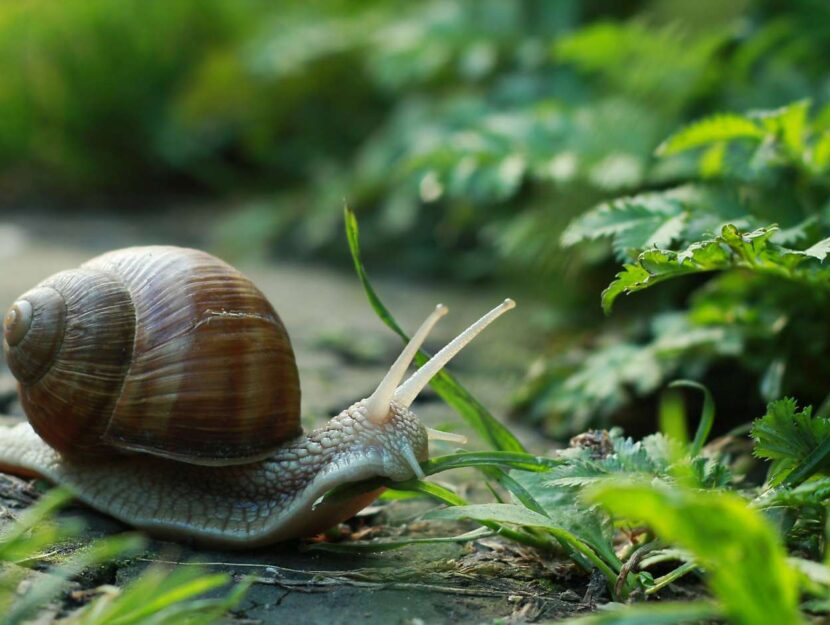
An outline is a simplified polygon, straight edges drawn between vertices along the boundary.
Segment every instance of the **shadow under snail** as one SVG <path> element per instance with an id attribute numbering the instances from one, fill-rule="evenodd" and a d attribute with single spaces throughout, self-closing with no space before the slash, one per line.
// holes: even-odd
<path id="1" fill-rule="evenodd" d="M 458 351 L 514 303 L 508 299 L 469 327 L 402 383 L 407 369 L 432 327 L 448 310 L 440 304 L 421 325 L 374 392 L 341 412 L 321 427 L 304 434 L 301 427 L 299 379 L 290 340 L 280 318 L 262 293 L 236 269 L 203 251 L 166 246 L 117 249 L 47 279 L 20 297 L 4 318 L 4 350 L 9 367 L 17 379 L 20 397 L 29 422 L 0 429 L 0 470 L 42 477 L 69 488 L 81 501 L 128 524 L 162 536 L 227 547 L 245 548 L 318 533 L 352 516 L 375 498 L 379 490 L 336 503 L 318 502 L 326 492 L 339 485 L 380 475 L 397 481 L 424 475 L 418 463 L 428 457 L 428 438 L 454 438 L 426 428 L 409 408 L 418 394 Z"/>

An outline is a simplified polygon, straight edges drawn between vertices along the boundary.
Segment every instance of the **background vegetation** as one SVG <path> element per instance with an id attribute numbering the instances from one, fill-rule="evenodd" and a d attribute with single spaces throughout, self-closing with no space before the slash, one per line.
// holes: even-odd
<path id="1" fill-rule="evenodd" d="M 639 442 L 611 429 L 602 457 L 575 450 L 540 480 L 493 470 L 531 461 L 490 457 L 489 476 L 519 502 L 444 513 L 513 529 L 515 539 L 539 546 L 554 541 L 583 566 L 603 571 L 617 599 L 652 595 L 689 572 L 704 575 L 717 602 L 666 608 L 666 621 L 722 614 L 737 623 L 762 623 L 764 614 L 798 623 L 797 607 L 822 611 L 828 602 L 825 538 L 830 362 L 830 271 L 825 264 L 830 245 L 830 5 L 819 0 L 653 1 L 501 0 L 339 0 L 270 3 L 263 0 L 33 0 L 0 4 L 0 197 L 6 207 L 36 202 L 71 211 L 118 205 L 133 212 L 170 198 L 217 202 L 225 207 L 213 228 L 214 244 L 228 256 L 247 254 L 348 262 L 342 239 L 343 200 L 358 212 L 363 260 L 398 276 L 434 277 L 474 283 L 507 281 L 548 301 L 547 332 L 515 402 L 515 414 L 560 440 L 595 426 L 623 425 Z M 773 461 L 767 478 L 752 474 L 747 454 L 703 453 L 709 431 L 744 435 L 752 428 L 755 455 Z M 676 377 L 699 381 L 708 389 L 698 436 L 686 443 L 686 412 L 667 384 Z M 444 379 L 446 398 L 484 431 L 494 431 L 463 391 Z M 612 547 L 624 519 L 650 525 L 622 558 Z M 502 453 L 523 453 L 509 433 L 499 430 L 487 440 Z M 643 480 L 594 486 L 595 478 L 622 473 Z M 774 576 L 757 580 L 751 567 L 759 553 Z M 717 518 L 725 525 L 689 527 L 687 518 Z M 636 576 L 627 561 L 647 545 L 652 559 L 638 555 Z M 730 562 L 746 557 L 746 570 L 730 572 Z M 647 569 L 680 562 L 655 578 Z M 591 482 L 587 500 L 573 493 Z M 466 504 L 432 491 L 444 503 Z"/>
<path id="2" fill-rule="evenodd" d="M 395 274 L 520 282 L 551 301 L 549 350 L 517 398 L 521 414 L 546 423 L 549 431 L 563 436 L 613 417 L 637 423 L 649 417 L 630 405 L 633 396 L 651 396 L 674 373 L 715 382 L 734 375 L 750 391 L 727 409 L 757 412 L 781 392 L 796 392 L 817 403 L 823 400 L 824 359 L 787 356 L 810 331 L 800 320 L 770 331 L 777 309 L 737 335 L 711 311 L 717 285 L 730 281 L 759 293 L 755 281 L 727 275 L 688 298 L 706 279 L 688 279 L 620 307 L 611 323 L 603 322 L 596 296 L 613 273 L 614 259 L 631 259 L 650 246 L 698 240 L 729 218 L 741 229 L 779 224 L 770 241 L 787 245 L 822 236 L 827 177 L 822 148 L 811 163 L 801 159 L 814 145 L 774 145 L 775 128 L 724 137 L 746 140 L 719 144 L 717 136 L 658 145 L 682 126 L 705 115 L 794 106 L 792 115 L 808 115 L 818 137 L 828 123 L 828 78 L 822 62 L 830 45 L 830 8 L 818 1 L 593 2 L 529 0 L 436 0 L 415 4 L 391 0 L 266 3 L 260 0 L 6 2 L 0 9 L 0 190 L 7 205 L 34 200 L 68 208 L 121 205 L 135 212 L 168 197 L 219 199 L 228 207 L 215 226 L 216 245 L 227 255 L 280 255 L 347 262 L 340 238 L 342 201 L 356 208 L 364 229 L 364 255 Z M 642 198 L 603 221 L 598 205 L 630 194 Z M 765 294 L 792 303 L 787 293 Z M 707 142 L 709 151 L 687 150 Z"/>

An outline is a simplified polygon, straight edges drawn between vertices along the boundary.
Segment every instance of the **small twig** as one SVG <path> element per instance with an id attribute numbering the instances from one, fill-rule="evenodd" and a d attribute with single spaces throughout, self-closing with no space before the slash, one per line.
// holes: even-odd
<path id="1" fill-rule="evenodd" d="M 487 597 L 501 597 L 518 596 L 545 601 L 555 601 L 555 598 L 514 590 L 507 591 L 460 588 L 435 584 L 408 582 L 379 582 L 359 581 L 335 577 L 329 577 L 323 580 L 287 580 L 278 578 L 254 577 L 253 582 L 279 586 L 285 589 L 311 593 L 318 592 L 327 592 L 337 587 L 346 586 L 364 588 L 376 590 L 410 590 L 429 591 L 457 595 Z"/>

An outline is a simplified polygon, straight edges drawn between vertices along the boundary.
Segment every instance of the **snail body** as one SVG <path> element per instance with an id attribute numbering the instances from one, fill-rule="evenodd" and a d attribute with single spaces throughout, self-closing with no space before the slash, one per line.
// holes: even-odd
<path id="1" fill-rule="evenodd" d="M 317 501 L 337 485 L 378 476 L 401 480 L 423 475 L 418 462 L 427 459 L 429 433 L 409 407 L 427 382 L 486 325 L 514 304 L 508 300 L 467 329 L 406 381 L 401 382 L 418 348 L 446 309 L 440 305 L 420 327 L 376 390 L 310 433 L 302 433 L 299 411 L 300 387 L 289 337 L 277 313 L 259 290 L 235 269 L 205 252 L 175 247 L 143 247 L 114 251 L 49 278 L 19 298 L 4 319 L 4 351 L 10 368 L 18 380 L 21 402 L 30 422 L 0 429 L 0 469 L 44 478 L 67 487 L 82 501 L 129 524 L 164 536 L 229 547 L 250 547 L 317 533 L 353 515 L 377 496 L 373 492 L 335 503 Z"/>

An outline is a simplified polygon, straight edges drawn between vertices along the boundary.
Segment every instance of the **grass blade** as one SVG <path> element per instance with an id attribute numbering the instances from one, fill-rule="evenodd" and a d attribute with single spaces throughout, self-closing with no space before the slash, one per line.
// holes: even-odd
<path id="1" fill-rule="evenodd" d="M 426 475 L 431 475 L 447 470 L 467 467 L 500 466 L 529 471 L 543 472 L 560 465 L 562 461 L 518 452 L 496 451 L 483 452 L 475 451 L 473 452 L 461 452 L 441 456 L 425 461 L 421 465 Z"/>
<path id="2" fill-rule="evenodd" d="M 40 497 L 36 503 L 22 513 L 16 522 L 4 529 L 0 536 L 0 559 L 19 559 L 17 558 L 6 558 L 4 555 L 17 549 L 19 541 L 35 526 L 46 518 L 52 516 L 55 511 L 72 499 L 71 493 L 65 489 L 55 488 Z"/>
<path id="3" fill-rule="evenodd" d="M 445 402 L 458 412 L 485 441 L 496 450 L 525 452 L 524 447 L 512 433 L 503 425 L 459 383 L 446 370 L 442 370 L 429 382 L 432 387 Z M 359 233 L 357 221 L 353 211 L 345 206 L 344 214 L 346 233 L 351 254 L 358 277 L 375 312 L 384 323 L 407 343 L 409 338 L 383 304 L 369 281 L 360 256 Z M 430 355 L 421 349 L 415 357 L 416 365 L 421 366 L 429 360 Z"/>
<path id="4" fill-rule="evenodd" d="M 84 570 L 101 563 L 141 550 L 146 542 L 141 536 L 128 534 L 99 540 L 82 552 L 72 557 L 70 561 L 52 571 L 53 575 L 34 585 L 23 598 L 6 614 L 3 622 L 9 625 L 20 623 L 30 617 L 57 595 L 64 587 L 67 580 L 77 575 Z"/>
<path id="5" fill-rule="evenodd" d="M 547 516 L 549 515 L 525 487 L 500 468 L 494 467 L 485 467 L 481 469 L 489 478 L 494 480 L 507 490 L 523 505 L 531 511 Z"/>
<path id="6" fill-rule="evenodd" d="M 560 461 L 520 452 L 492 451 L 477 451 L 475 452 L 460 452 L 430 459 L 421 463 L 424 474 L 428 476 L 452 469 L 476 467 L 505 467 L 536 472 L 543 472 L 562 463 Z M 433 495 L 420 490 L 414 491 L 406 486 L 412 482 L 396 482 L 387 478 L 378 477 L 358 482 L 345 484 L 330 491 L 323 496 L 323 501 L 332 502 L 350 499 L 358 495 L 382 488 L 406 492 L 416 492 Z M 451 502 L 438 498 L 445 503 Z"/>
<path id="7" fill-rule="evenodd" d="M 701 416 L 696 433 L 690 448 L 690 453 L 692 457 L 698 456 L 704 445 L 709 435 L 714 421 L 715 413 L 715 406 L 713 398 L 708 388 L 697 382 L 690 380 L 677 380 L 669 384 L 669 388 L 691 388 L 699 390 L 703 393 L 704 399 Z"/>

